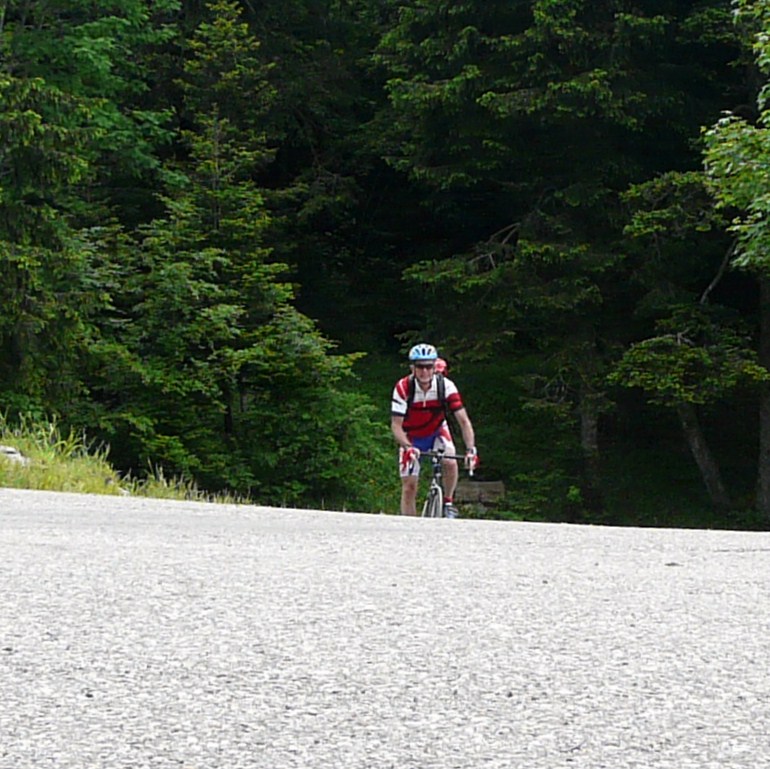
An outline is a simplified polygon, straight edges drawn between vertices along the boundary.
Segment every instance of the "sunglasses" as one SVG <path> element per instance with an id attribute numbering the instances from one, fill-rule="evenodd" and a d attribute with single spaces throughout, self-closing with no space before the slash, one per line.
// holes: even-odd
<path id="1" fill-rule="evenodd" d="M 432 363 L 428 363 L 430 364 L 414 364 L 416 369 L 428 370 L 434 368 L 434 364 Z"/>

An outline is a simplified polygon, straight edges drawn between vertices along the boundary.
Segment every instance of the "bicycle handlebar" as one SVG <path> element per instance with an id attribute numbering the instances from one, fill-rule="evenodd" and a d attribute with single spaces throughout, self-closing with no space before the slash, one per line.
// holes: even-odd
<path id="1" fill-rule="evenodd" d="M 431 457 L 449 459 L 460 460 L 464 460 L 465 456 L 463 455 L 449 454 L 442 451 L 430 450 L 420 451 L 420 457 L 426 456 Z"/>
<path id="2" fill-rule="evenodd" d="M 465 460 L 465 455 L 448 454 L 441 450 L 428 450 L 420 452 L 420 457 L 425 457 L 425 456 L 438 459 Z M 471 467 L 468 470 L 469 475 L 473 476 L 475 468 Z"/>

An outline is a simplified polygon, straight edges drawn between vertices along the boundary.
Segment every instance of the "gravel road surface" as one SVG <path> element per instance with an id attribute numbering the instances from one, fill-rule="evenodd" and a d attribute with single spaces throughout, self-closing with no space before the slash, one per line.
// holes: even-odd
<path id="1" fill-rule="evenodd" d="M 752 769 L 770 765 L 770 535 L 763 533 L 630 529 L 462 520 L 454 521 L 20 491 L 0 489 L 0 769 L 177 769 L 517 769 L 603 768 Z"/>

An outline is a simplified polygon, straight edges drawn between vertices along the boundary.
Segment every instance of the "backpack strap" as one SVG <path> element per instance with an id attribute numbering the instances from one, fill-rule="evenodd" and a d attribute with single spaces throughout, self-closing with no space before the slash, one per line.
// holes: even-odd
<path id="1" fill-rule="evenodd" d="M 451 427 L 450 412 L 447 404 L 446 393 L 445 378 L 443 374 L 436 374 L 437 380 L 437 388 L 439 400 L 442 406 L 447 426 L 451 435 L 452 431 Z"/>

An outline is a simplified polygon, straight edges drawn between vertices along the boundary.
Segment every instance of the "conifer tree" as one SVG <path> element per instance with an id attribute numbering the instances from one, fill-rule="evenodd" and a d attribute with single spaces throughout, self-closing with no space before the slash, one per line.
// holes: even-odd
<path id="1" fill-rule="evenodd" d="M 171 182 L 162 200 L 168 213 L 140 229 L 133 244 L 121 247 L 121 261 L 129 267 L 126 289 L 116 301 L 115 343 L 124 351 L 123 356 L 104 355 L 107 377 L 100 384 L 100 398 L 120 397 L 126 402 L 110 426 L 115 440 L 127 447 L 132 462 L 144 459 L 194 479 L 209 489 L 222 488 L 291 503 L 339 493 L 344 455 L 361 447 L 348 438 L 368 412 L 366 402 L 353 408 L 339 384 L 349 376 L 352 357 L 331 355 L 332 346 L 294 306 L 294 288 L 285 280 L 287 266 L 274 260 L 264 238 L 270 219 L 263 191 L 254 180 L 272 156 L 263 131 L 264 117 L 273 96 L 256 40 L 240 17 L 238 2 L 216 0 L 189 43 L 189 56 L 180 79 L 185 129 L 181 136 L 184 150 L 166 173 Z"/>

